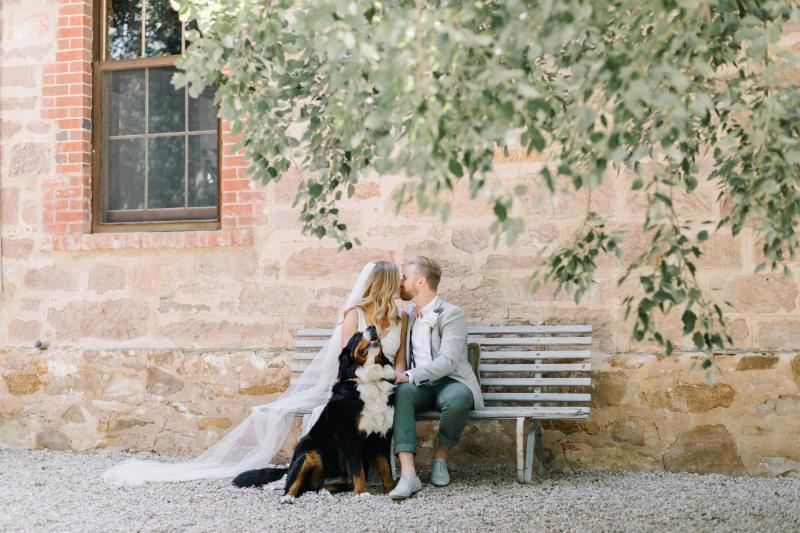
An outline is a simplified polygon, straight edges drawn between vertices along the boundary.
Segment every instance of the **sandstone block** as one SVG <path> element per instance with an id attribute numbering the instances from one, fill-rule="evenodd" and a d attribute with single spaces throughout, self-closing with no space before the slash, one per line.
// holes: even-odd
<path id="1" fill-rule="evenodd" d="M 203 430 L 211 427 L 212 428 L 226 429 L 232 426 L 232 422 L 230 419 L 222 417 L 203 417 L 198 423 L 198 429 Z"/>
<path id="2" fill-rule="evenodd" d="M 176 342 L 190 343 L 202 346 L 217 346 L 223 343 L 238 346 L 261 346 L 273 344 L 282 332 L 280 321 L 262 323 L 254 323 L 232 322 L 227 320 L 213 321 L 194 319 L 166 324 L 158 328 L 159 335 L 172 339 Z"/>
<path id="3" fill-rule="evenodd" d="M 566 442 L 562 444 L 567 461 L 572 463 L 587 467 L 605 469 L 621 469 L 650 470 L 658 468 L 658 463 L 656 459 L 626 445 L 596 447 L 586 443 L 572 442 Z"/>
<path id="4" fill-rule="evenodd" d="M 800 476 L 800 461 L 794 460 L 790 458 L 781 456 L 766 456 L 761 458 L 756 467 L 760 473 L 772 476 L 792 476 L 790 477 Z"/>
<path id="5" fill-rule="evenodd" d="M 620 371 L 612 371 L 610 372 L 597 372 L 592 375 L 592 385 L 591 390 L 593 407 L 602 407 L 620 405 L 625 395 L 627 388 L 627 378 L 624 372 Z"/>
<path id="6" fill-rule="evenodd" d="M 289 278 L 299 278 L 314 279 L 347 273 L 351 276 L 357 274 L 366 263 L 378 260 L 395 262 L 395 254 L 391 251 L 372 248 L 356 248 L 348 252 L 337 252 L 336 250 L 316 247 L 304 249 L 291 255 L 288 259 L 285 271 Z"/>
<path id="7" fill-rule="evenodd" d="M 402 255 L 404 260 L 408 259 L 414 256 L 420 255 L 435 258 L 439 260 L 443 252 L 443 245 L 434 240 L 419 240 L 421 241 L 412 242 L 405 245 Z"/>
<path id="8" fill-rule="evenodd" d="M 7 388 L 10 394 L 17 396 L 22 396 L 32 394 L 40 389 L 41 385 L 41 381 L 38 375 L 33 373 L 14 373 L 3 376 Z"/>
<path id="9" fill-rule="evenodd" d="M 0 120 L 0 137 L 7 141 L 14 137 L 12 136 L 22 129 L 23 123 L 19 122 L 15 122 L 6 120 Z"/>
<path id="10" fill-rule="evenodd" d="M 791 369 L 793 378 L 795 382 L 800 387 L 800 353 L 792 359 L 791 364 Z"/>
<path id="11" fill-rule="evenodd" d="M 501 290 L 493 287 L 481 286 L 475 289 L 460 289 L 440 291 L 443 297 L 450 302 L 458 302 L 458 305 L 464 309 L 469 321 L 486 321 L 494 319 L 507 318 L 508 314 L 508 303 Z"/>
<path id="12" fill-rule="evenodd" d="M 334 323 L 340 306 L 332 305 L 322 305 L 315 303 L 311 303 L 303 308 L 302 317 L 302 323 L 307 326 L 319 325 L 320 326 L 327 325 L 329 326 Z"/>
<path id="13" fill-rule="evenodd" d="M 484 228 L 463 227 L 454 229 L 451 238 L 452 245 L 458 249 L 470 253 L 475 253 L 486 249 L 490 243 L 490 233 Z"/>
<path id="14" fill-rule="evenodd" d="M 769 355 L 751 355 L 749 356 L 742 356 L 739 360 L 736 367 L 736 371 L 759 370 L 770 369 L 774 367 L 779 360 L 779 356 Z"/>
<path id="15" fill-rule="evenodd" d="M 85 419 L 83 412 L 80 406 L 76 404 L 69 408 L 61 417 L 67 422 L 78 424 L 84 423 Z"/>
<path id="16" fill-rule="evenodd" d="M 550 244 L 555 240 L 559 238 L 560 232 L 560 226 L 549 223 L 532 223 L 527 224 L 522 234 L 518 236 L 512 247 L 516 248 L 533 249 L 540 250 L 546 245 Z"/>
<path id="17" fill-rule="evenodd" d="M 166 396 L 181 391 L 184 387 L 184 383 L 170 374 L 152 366 L 147 368 L 147 383 L 146 390 L 151 394 L 162 396 Z"/>
<path id="18" fill-rule="evenodd" d="M 131 377 L 120 375 L 113 375 L 109 384 L 102 395 L 105 397 L 118 397 L 127 398 L 125 397 L 137 398 L 144 394 L 145 388 L 144 384 L 139 380 Z"/>
<path id="19" fill-rule="evenodd" d="M 672 411 L 697 413 L 706 412 L 718 407 L 729 407 L 735 395 L 735 389 L 729 385 L 718 383 L 711 385 L 705 383 L 691 384 L 683 383 L 667 391 L 657 391 L 647 395 L 652 408 L 666 408 Z"/>
<path id="20" fill-rule="evenodd" d="M 147 328 L 147 322 L 150 312 L 147 303 L 133 300 L 109 300 L 100 302 L 74 302 L 67 305 L 62 309 L 52 308 L 48 310 L 48 318 L 50 323 L 55 329 L 57 335 L 64 339 L 77 339 L 87 337 L 94 337 L 102 339 L 129 339 L 145 335 Z"/>
<path id="21" fill-rule="evenodd" d="M 675 472 L 681 471 L 699 473 L 725 473 L 742 474 L 745 470 L 732 435 L 724 425 L 716 425 L 703 425 L 681 434 L 668 449 L 662 458 L 665 469 Z"/>
<path id="22" fill-rule="evenodd" d="M 735 237 L 728 233 L 712 233 L 708 240 L 700 244 L 700 248 L 703 253 L 700 258 L 695 260 L 696 266 L 700 269 L 739 269 L 742 265 L 742 240 L 739 236 Z"/>
<path id="23" fill-rule="evenodd" d="M 713 281 L 711 288 L 718 301 L 728 301 L 733 305 L 735 310 L 740 312 L 767 313 L 783 311 L 791 311 L 795 309 L 795 301 L 798 295 L 798 284 L 790 277 L 786 277 L 782 274 L 768 274 L 743 276 L 730 280 L 722 279 Z"/>
<path id="24" fill-rule="evenodd" d="M 145 426 L 153 422 L 151 422 L 137 418 L 130 417 L 128 418 L 115 418 L 111 424 L 110 431 L 115 433 L 117 432 L 126 430 L 134 427 Z"/>
<path id="25" fill-rule="evenodd" d="M 647 427 L 646 423 L 642 418 L 626 417 L 621 417 L 615 421 L 611 428 L 611 436 L 614 441 L 620 443 L 626 442 L 638 446 L 644 445 L 644 433 Z"/>
<path id="26" fill-rule="evenodd" d="M 69 439 L 62 431 L 52 428 L 48 428 L 36 433 L 35 442 L 37 448 L 43 448 L 55 450 L 71 450 L 71 444 Z"/>
<path id="27" fill-rule="evenodd" d="M 516 270 L 531 271 L 537 267 L 541 266 L 546 263 L 546 258 L 533 255 L 520 256 L 516 255 L 503 255 L 496 254 L 489 255 L 483 266 L 483 270 L 499 270 L 503 271 L 512 270 Z"/>
<path id="28" fill-rule="evenodd" d="M 256 395 L 256 396 L 273 394 L 282 392 L 289 386 L 291 375 L 288 371 L 274 374 L 265 378 L 259 382 L 240 387 L 239 393 L 246 395 Z"/>
<path id="29" fill-rule="evenodd" d="M 97 265 L 89 270 L 88 288 L 95 291 L 100 294 L 110 291 L 124 289 L 126 284 L 126 277 L 125 270 L 117 265 Z"/>
<path id="30" fill-rule="evenodd" d="M 198 276 L 210 278 L 220 281 L 231 280 L 229 281 L 243 282 L 253 278 L 257 271 L 255 256 L 252 252 L 245 252 L 221 249 L 211 251 L 198 255 L 196 261 L 196 268 Z"/>
<path id="31" fill-rule="evenodd" d="M 20 216 L 20 212 L 19 189 L 13 188 L 6 188 L 4 187 L 0 196 L 0 220 L 4 226 L 10 226 L 15 225 L 18 223 Z"/>
<path id="32" fill-rule="evenodd" d="M 52 155 L 49 146 L 43 143 L 22 143 L 13 147 L 9 167 L 9 176 L 40 176 L 47 173 L 51 166 Z"/>
<path id="33" fill-rule="evenodd" d="M 296 306 L 299 295 L 294 291 L 279 287 L 245 287 L 240 291 L 239 298 L 239 311 L 245 313 L 252 313 L 270 315 L 284 315 L 289 314 L 290 310 Z"/>
<path id="34" fill-rule="evenodd" d="M 38 321 L 27 321 L 15 319 L 11 319 L 9 323 L 9 334 L 10 338 L 21 341 L 31 346 L 39 336 L 42 327 Z"/>
<path id="35" fill-rule="evenodd" d="M 183 270 L 184 278 L 191 275 L 185 265 L 171 264 L 147 264 L 138 267 L 133 270 L 131 277 L 131 289 L 143 293 L 150 293 L 163 294 L 172 292 L 176 284 L 178 277 L 182 275 L 179 270 Z"/>
<path id="36" fill-rule="evenodd" d="M 761 348 L 770 349 L 793 348 L 800 347 L 800 320 L 787 319 L 763 322 L 758 326 L 756 336 L 756 345 Z"/>
<path id="37" fill-rule="evenodd" d="M 353 198 L 359 200 L 363 200 L 378 197 L 380 196 L 380 188 L 379 183 L 372 181 L 367 181 L 363 182 L 359 182 L 356 186 L 355 191 Z"/>
<path id="38" fill-rule="evenodd" d="M 33 248 L 33 240 L 28 238 L 24 238 L 20 239 L 4 239 L 2 252 L 4 258 L 11 259 L 27 259 L 30 255 Z"/>
<path id="39" fill-rule="evenodd" d="M 26 273 L 24 282 L 26 287 L 30 289 L 43 290 L 76 290 L 78 287 L 78 279 L 77 272 L 67 268 L 57 265 L 51 265 L 43 267 L 32 269 Z"/>

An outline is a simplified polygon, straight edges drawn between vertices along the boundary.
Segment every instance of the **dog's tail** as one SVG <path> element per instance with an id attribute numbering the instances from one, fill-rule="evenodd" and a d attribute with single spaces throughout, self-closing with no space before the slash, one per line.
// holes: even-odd
<path id="1" fill-rule="evenodd" d="M 260 486 L 266 483 L 277 481 L 286 474 L 289 468 L 265 468 L 261 469 L 258 469 L 246 471 L 235 477 L 232 482 L 236 487 L 245 487 Z"/>

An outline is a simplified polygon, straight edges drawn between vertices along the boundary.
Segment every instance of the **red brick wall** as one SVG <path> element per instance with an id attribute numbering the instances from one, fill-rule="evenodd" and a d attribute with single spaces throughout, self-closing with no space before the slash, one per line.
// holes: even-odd
<path id="1" fill-rule="evenodd" d="M 56 235 L 89 233 L 91 226 L 91 160 L 92 58 L 93 8 L 91 0 L 62 0 L 59 6 L 58 19 L 56 61 L 45 68 L 42 86 L 42 118 L 54 120 L 58 130 L 56 141 L 56 175 L 43 183 L 43 204 L 42 221 L 45 232 Z"/>
<path id="2" fill-rule="evenodd" d="M 222 125 L 222 153 L 220 175 L 220 231 L 184 231 L 152 233 L 136 232 L 112 234 L 91 234 L 92 170 L 92 67 L 94 1 L 88 0 L 59 0 L 58 6 L 56 62 L 46 67 L 42 87 L 42 118 L 54 121 L 57 127 L 56 148 L 56 172 L 54 177 L 44 180 L 42 187 L 43 203 L 42 216 L 43 230 L 51 236 L 53 250 L 158 247 L 207 247 L 248 244 L 252 242 L 251 227 L 265 223 L 266 192 L 245 175 L 247 165 L 242 156 L 233 152 L 234 139 L 227 124 Z"/>

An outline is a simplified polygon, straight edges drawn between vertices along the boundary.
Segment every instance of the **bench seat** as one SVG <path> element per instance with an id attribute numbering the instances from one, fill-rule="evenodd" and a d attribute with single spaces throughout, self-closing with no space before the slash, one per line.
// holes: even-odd
<path id="1" fill-rule="evenodd" d="M 525 483 L 532 479 L 534 458 L 537 463 L 537 474 L 544 475 L 544 450 L 540 420 L 582 420 L 590 417 L 590 408 L 592 325 L 483 326 L 477 325 L 468 328 L 469 357 L 480 383 L 485 408 L 468 414 L 471 420 L 516 420 L 516 460 L 518 482 Z M 293 376 L 298 376 L 332 334 L 332 329 L 317 329 L 299 330 L 291 365 Z M 417 420 L 439 420 L 440 414 L 435 411 L 417 413 Z M 524 429 L 527 422 L 531 426 L 526 437 Z M 308 412 L 298 411 L 296 416 L 306 416 Z"/>

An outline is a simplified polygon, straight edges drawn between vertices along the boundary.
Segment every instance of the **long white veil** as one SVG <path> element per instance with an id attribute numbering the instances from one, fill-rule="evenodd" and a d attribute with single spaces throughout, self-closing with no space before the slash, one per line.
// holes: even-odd
<path id="1" fill-rule="evenodd" d="M 351 292 L 339 313 L 333 334 L 306 369 L 279 398 L 270 403 L 254 407 L 251 413 L 241 424 L 196 458 L 181 463 L 164 463 L 136 460 L 125 461 L 104 472 L 102 477 L 107 482 L 118 485 L 134 485 L 149 482 L 169 482 L 232 477 L 246 470 L 266 467 L 280 448 L 289 433 L 294 412 L 298 410 L 312 410 L 326 402 L 337 374 L 338 356 L 341 351 L 341 328 L 343 311 L 354 306 L 363 295 L 368 278 L 374 267 L 374 263 L 369 263 L 362 270 Z"/>

